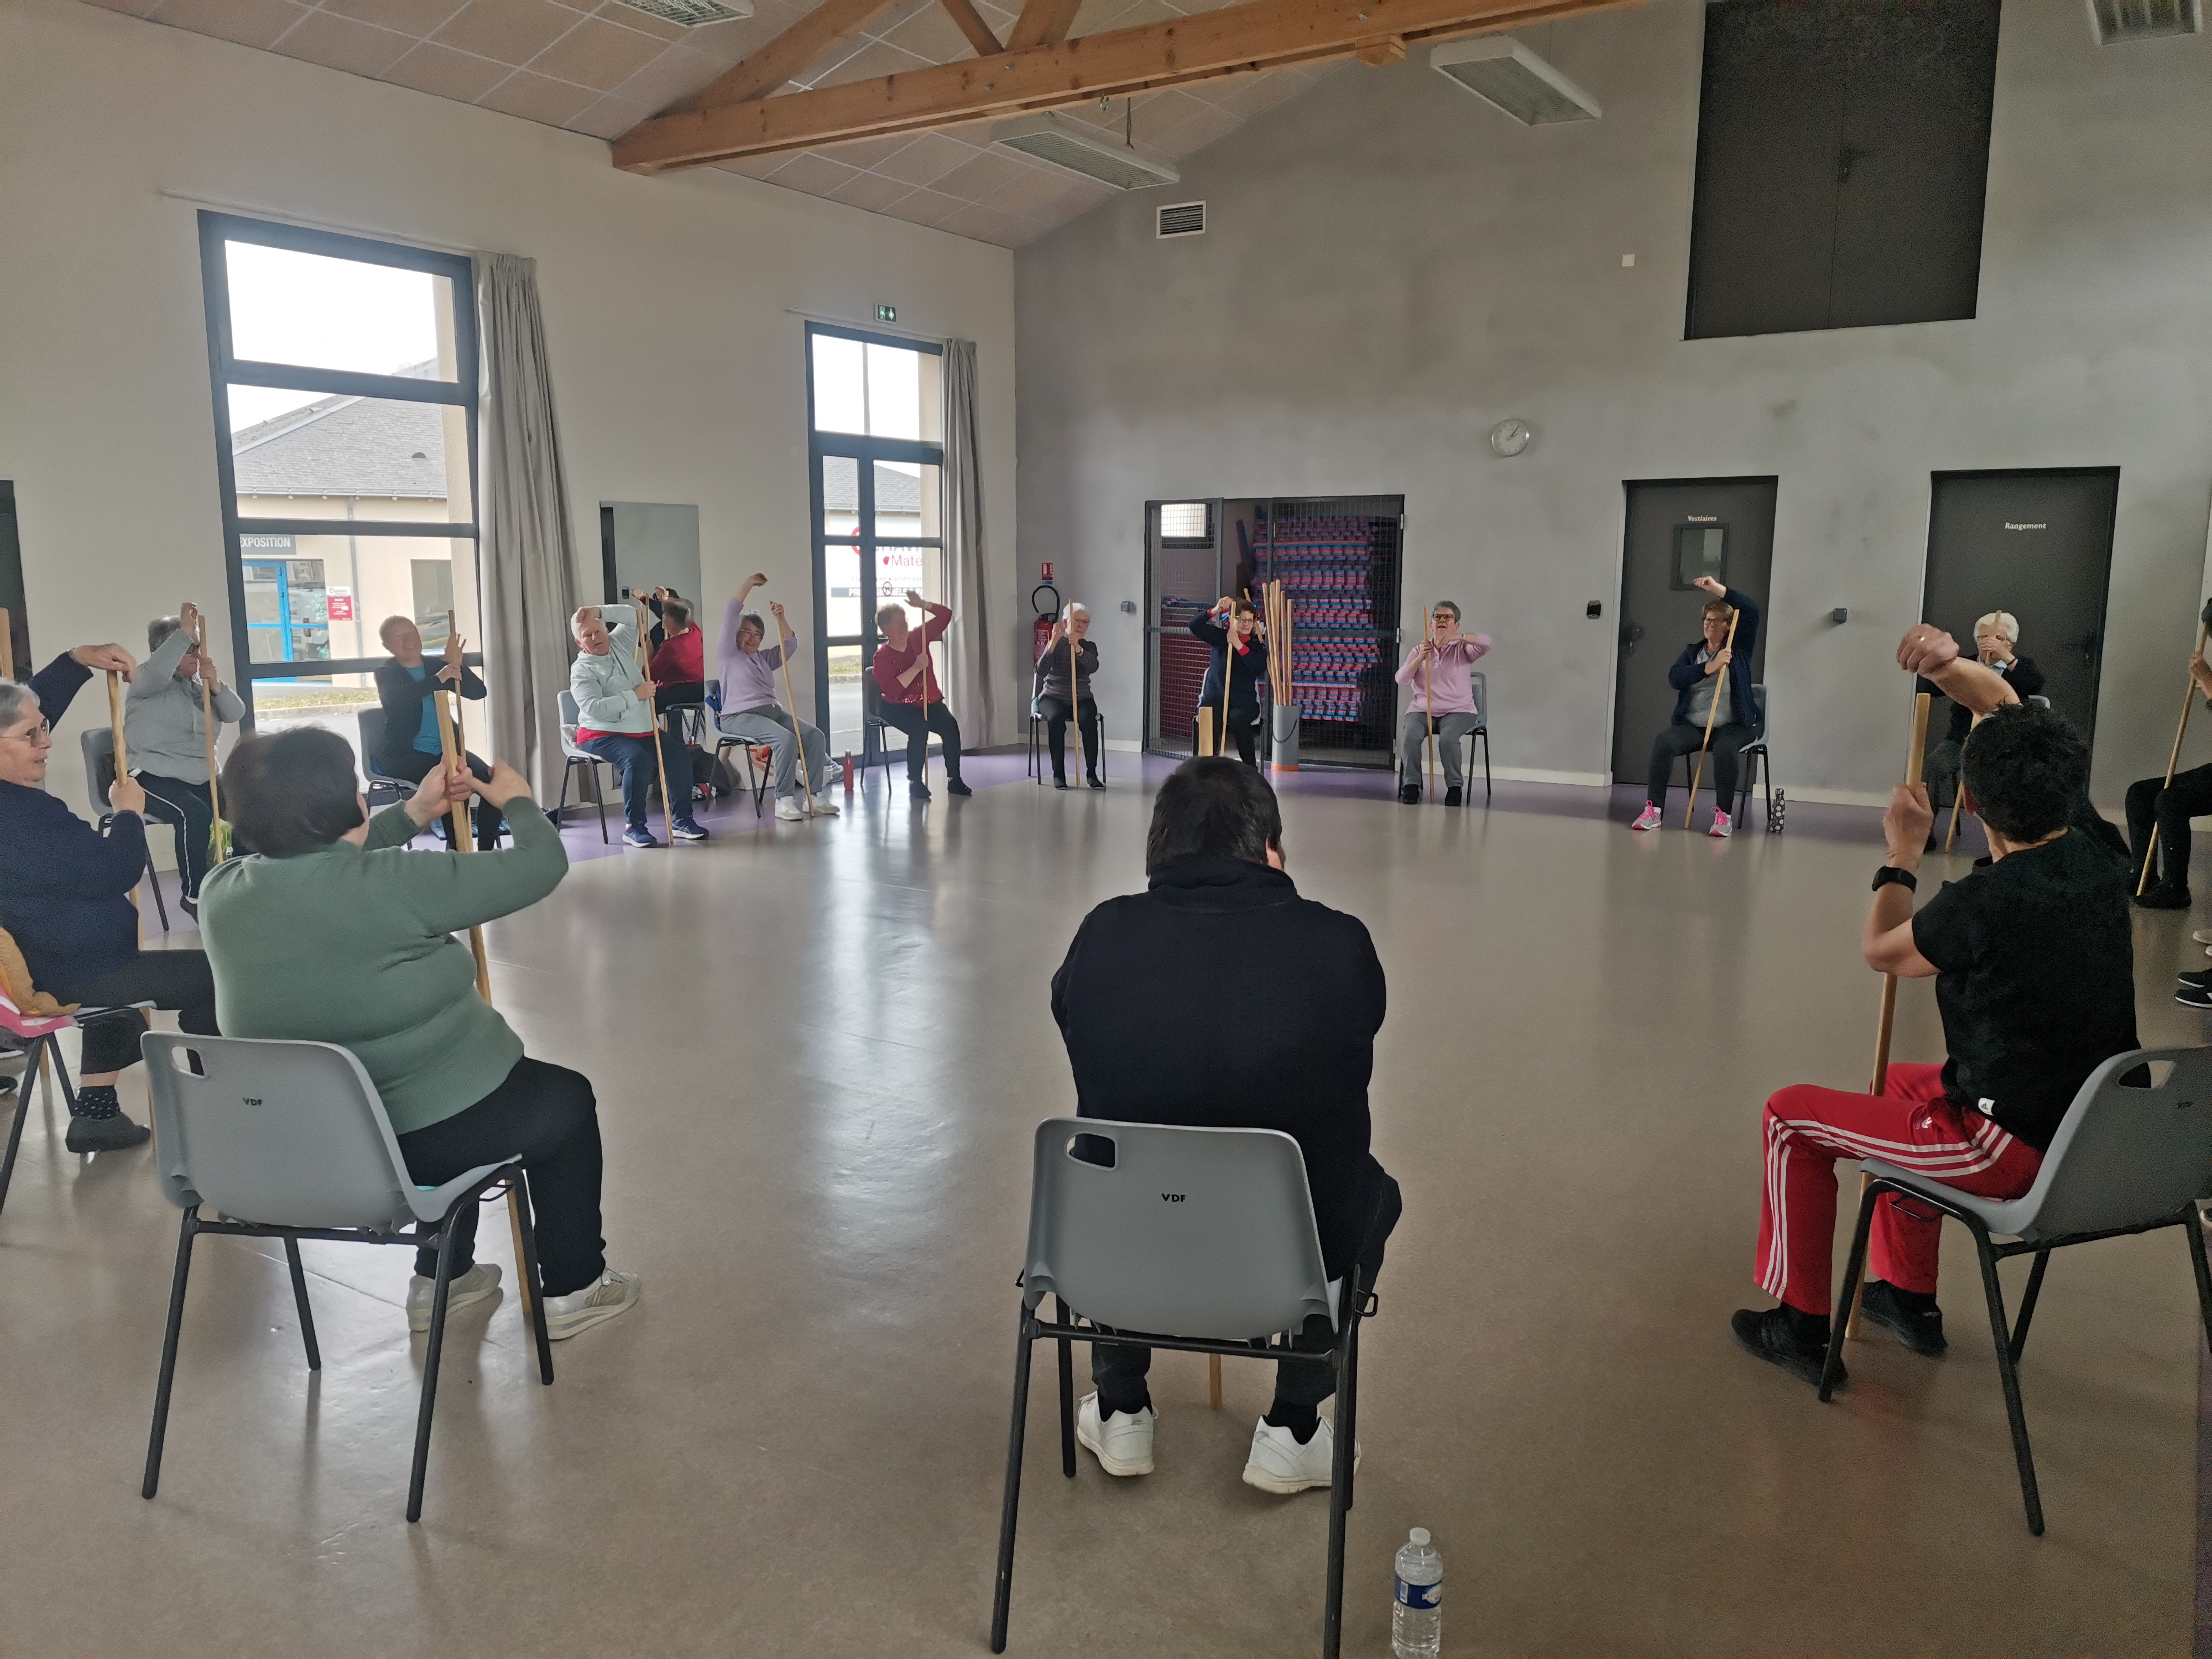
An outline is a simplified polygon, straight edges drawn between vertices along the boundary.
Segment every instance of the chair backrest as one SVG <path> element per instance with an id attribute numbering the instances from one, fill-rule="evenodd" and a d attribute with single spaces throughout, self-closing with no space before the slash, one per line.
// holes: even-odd
<path id="1" fill-rule="evenodd" d="M 882 701 L 881 690 L 876 681 L 870 665 L 863 661 L 860 678 L 864 723 L 883 725 L 881 711 Z"/>
<path id="2" fill-rule="evenodd" d="M 237 1220 L 283 1226 L 397 1229 L 417 1218 L 409 1194 L 415 1189 L 377 1092 L 353 1054 L 334 1044 L 150 1033 L 142 1039 L 164 1193 L 179 1207 L 202 1202 Z"/>
<path id="3" fill-rule="evenodd" d="M 1471 674 L 1471 687 L 1475 714 L 1479 726 L 1487 729 L 1486 672 L 1476 671 Z"/>
<path id="4" fill-rule="evenodd" d="M 562 688 L 557 694 L 561 738 L 565 755 L 570 757 L 588 760 L 595 758 L 577 747 L 576 734 L 580 723 L 580 711 L 572 691 Z"/>
<path id="5" fill-rule="evenodd" d="M 384 713 L 380 705 L 356 709 L 357 734 L 365 774 L 373 778 L 385 775 L 377 760 L 383 748 L 385 728 Z"/>
<path id="6" fill-rule="evenodd" d="M 2212 1048 L 2140 1049 L 2116 1055 L 2100 1064 L 2081 1086 L 2051 1141 L 2035 1183 L 2018 1203 L 2017 1230 L 2023 1237 L 2091 1232 L 2166 1219 L 2206 1189 L 2212 1175 Z M 2168 1075 L 2148 1087 L 2126 1086 L 2121 1079 L 2148 1062 L 2155 1072 L 2170 1061 Z"/>
<path id="7" fill-rule="evenodd" d="M 1292 1137 L 1273 1130 L 1176 1127 L 1054 1117 L 1036 1131 L 1025 1292 L 1030 1306 L 1048 1291 L 1091 1320 L 1127 1330 L 1198 1338 L 1245 1340 L 1297 1329 L 1310 1313 L 1334 1313 L 1302 1154 Z M 1091 1151 L 1111 1149 L 1111 1165 L 1075 1157 L 1079 1135 Z"/>
<path id="8" fill-rule="evenodd" d="M 96 808 L 104 805 L 115 777 L 113 732 L 109 726 L 98 726 L 82 731 L 80 739 L 89 798 Z"/>
<path id="9" fill-rule="evenodd" d="M 1762 741 L 1766 738 L 1768 713 L 1768 689 L 1765 684 L 1754 684 L 1751 688 L 1754 716 L 1754 729 L 1751 741 Z"/>
<path id="10" fill-rule="evenodd" d="M 2052 706 L 2051 701 L 2047 696 L 2039 694 L 2031 694 L 2027 699 L 2027 702 L 2049 710 Z"/>

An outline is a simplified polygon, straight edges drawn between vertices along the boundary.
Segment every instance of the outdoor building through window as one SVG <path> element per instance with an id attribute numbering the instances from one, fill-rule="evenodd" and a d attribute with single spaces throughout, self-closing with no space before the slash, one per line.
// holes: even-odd
<path id="1" fill-rule="evenodd" d="M 378 629 L 394 615 L 414 621 L 429 653 L 445 649 L 450 612 L 474 662 L 481 662 L 474 479 L 477 374 L 471 268 L 465 257 L 203 212 L 200 225 L 212 371 L 222 439 L 217 456 L 231 562 L 234 632 L 246 660 L 226 666 L 261 731 L 317 723 L 357 741 L 357 711 L 376 705 L 371 675 L 386 656 Z"/>
<path id="2" fill-rule="evenodd" d="M 879 640 L 874 618 L 879 605 L 915 592 L 932 602 L 942 602 L 940 352 L 935 346 L 810 325 L 808 335 L 812 494 L 817 529 L 816 596 L 822 635 L 817 654 L 817 708 L 828 713 L 824 725 L 833 751 L 866 752 L 861 678 Z"/>

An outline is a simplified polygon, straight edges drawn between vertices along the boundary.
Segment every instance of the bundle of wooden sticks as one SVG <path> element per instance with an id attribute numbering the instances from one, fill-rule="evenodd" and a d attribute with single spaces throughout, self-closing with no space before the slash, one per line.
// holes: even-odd
<path id="1" fill-rule="evenodd" d="M 1272 580 L 1263 586 L 1263 617 L 1268 641 L 1268 668 L 1272 701 L 1279 707 L 1293 702 L 1292 652 L 1293 622 L 1291 603 L 1280 580 Z"/>

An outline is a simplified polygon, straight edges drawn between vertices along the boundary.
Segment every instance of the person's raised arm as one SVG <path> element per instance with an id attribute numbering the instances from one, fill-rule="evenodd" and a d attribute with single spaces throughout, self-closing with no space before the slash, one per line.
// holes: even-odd
<path id="1" fill-rule="evenodd" d="M 780 602 L 771 601 L 769 607 L 777 627 L 778 642 L 763 660 L 771 668 L 781 667 L 796 645 L 796 635 L 788 623 L 783 606 Z"/>
<path id="2" fill-rule="evenodd" d="M 408 854 L 398 865 L 410 878 L 408 897 L 418 918 L 434 932 L 453 933 L 514 913 L 549 895 L 566 873 L 567 855 L 557 830 L 530 799 L 527 781 L 506 762 L 497 762 L 490 780 L 479 781 L 465 772 L 458 781 L 505 814 L 515 842 L 512 848 L 465 854 Z"/>
<path id="3" fill-rule="evenodd" d="M 1425 638 L 1414 645 L 1393 678 L 1398 684 L 1412 686 L 1419 683 L 1421 666 L 1431 653 L 1431 643 Z"/>
<path id="4" fill-rule="evenodd" d="M 1906 630 L 1897 652 L 1898 666 L 1929 682 L 1952 700 L 1978 715 L 1987 715 L 1998 708 L 2020 703 L 2021 696 L 2004 676 L 1960 653 L 1956 641 L 1948 634 L 1923 623 Z"/>
<path id="5" fill-rule="evenodd" d="M 1890 882 L 1875 890 L 1862 936 L 1863 956 L 1869 967 L 1878 972 L 1908 978 L 1929 977 L 1939 970 L 1921 954 L 1913 934 L 1913 890 L 1902 883 Z M 1883 823 L 1887 847 L 1886 865 L 1909 872 L 1917 872 L 1934 818 L 1925 784 L 1895 786 Z"/>
<path id="6" fill-rule="evenodd" d="M 172 683 L 175 670 L 194 642 L 185 629 L 179 627 L 143 663 L 142 671 L 131 681 L 128 696 L 133 702 L 159 695 Z"/>

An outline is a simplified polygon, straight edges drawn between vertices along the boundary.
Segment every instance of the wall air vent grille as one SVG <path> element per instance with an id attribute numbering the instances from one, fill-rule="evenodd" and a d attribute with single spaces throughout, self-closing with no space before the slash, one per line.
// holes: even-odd
<path id="1" fill-rule="evenodd" d="M 2202 31 L 2201 0 L 2089 0 L 2090 18 L 2100 45 L 2129 40 L 2197 33 Z"/>
<path id="2" fill-rule="evenodd" d="M 750 0 L 622 0 L 623 3 L 665 22 L 687 28 L 728 20 L 750 17 L 754 14 Z"/>
<path id="3" fill-rule="evenodd" d="M 1157 212 L 1157 235 L 1159 240 L 1201 234 L 1205 232 L 1206 209 L 1203 201 L 1159 207 Z"/>

